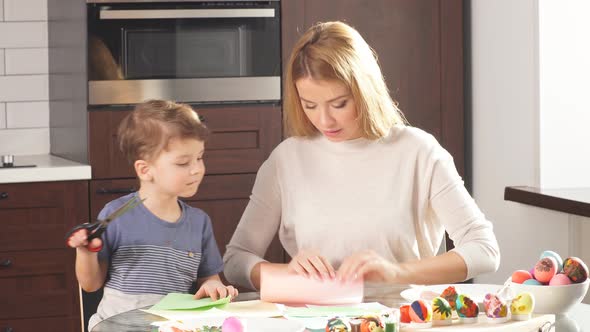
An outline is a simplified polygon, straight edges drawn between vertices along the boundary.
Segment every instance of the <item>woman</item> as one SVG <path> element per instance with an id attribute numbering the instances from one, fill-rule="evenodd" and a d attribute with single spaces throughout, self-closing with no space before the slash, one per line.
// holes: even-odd
<path id="1" fill-rule="evenodd" d="M 405 125 L 405 119 L 390 97 L 374 53 L 356 30 L 340 21 L 316 24 L 302 36 L 293 49 L 287 68 L 285 87 L 284 125 L 291 137 L 281 143 L 260 168 L 249 203 L 224 255 L 225 275 L 232 283 L 258 289 L 260 285 L 260 266 L 266 263 L 262 257 L 277 231 L 282 244 L 292 259 L 288 266 L 291 271 L 310 277 L 349 280 L 362 277 L 367 281 L 401 284 L 432 284 L 462 281 L 480 274 L 497 270 L 500 256 L 492 225 L 484 216 L 466 190 L 449 153 L 441 147 L 434 137 L 419 129 Z M 446 230 L 456 246 L 452 251 L 436 256 Z"/>

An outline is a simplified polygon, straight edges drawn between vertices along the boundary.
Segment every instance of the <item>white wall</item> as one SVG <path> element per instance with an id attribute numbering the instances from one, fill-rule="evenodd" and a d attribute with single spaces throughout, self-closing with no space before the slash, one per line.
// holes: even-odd
<path id="1" fill-rule="evenodd" d="M 582 141 L 575 139 L 588 134 L 588 101 L 580 97 L 589 84 L 582 81 L 553 81 L 563 68 L 578 68 L 571 64 L 564 65 L 564 54 L 568 62 L 577 60 L 571 53 L 584 40 L 577 36 L 590 35 L 589 25 L 579 34 L 560 31 L 559 36 L 553 35 L 561 29 L 540 27 L 540 23 L 555 24 L 545 11 L 554 11 L 565 2 L 538 0 L 472 0 L 471 12 L 472 46 L 473 180 L 474 198 L 494 225 L 502 254 L 501 265 L 497 273 L 476 278 L 477 283 L 503 283 L 515 269 L 530 269 L 543 250 L 553 250 L 564 256 L 577 256 L 590 263 L 590 245 L 584 243 L 584 235 L 590 231 L 590 218 L 584 218 L 503 200 L 504 187 L 515 185 L 542 186 L 549 184 L 567 187 L 586 182 L 588 175 L 577 171 L 572 162 L 585 163 L 588 170 L 588 153 L 582 149 L 590 140 Z M 546 46 L 559 47 L 560 52 L 546 52 Z M 563 98 L 566 91 L 576 98 Z M 569 77 L 575 76 L 572 69 Z M 587 58 L 590 54 L 582 53 Z"/>
<path id="2" fill-rule="evenodd" d="M 49 153 L 49 116 L 48 93 L 48 71 L 47 0 L 0 0 L 0 154 L 40 154 Z"/>

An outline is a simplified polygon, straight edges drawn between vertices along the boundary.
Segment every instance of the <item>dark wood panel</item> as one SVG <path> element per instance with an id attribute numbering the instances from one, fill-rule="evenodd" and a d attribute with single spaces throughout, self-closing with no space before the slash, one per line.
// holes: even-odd
<path id="1" fill-rule="evenodd" d="M 0 331 L 27 332 L 41 331 L 48 332 L 68 332 L 81 331 L 81 322 L 80 317 L 65 316 L 38 318 L 29 317 L 22 319 L 0 320 Z"/>
<path id="2" fill-rule="evenodd" d="M 39 250 L 53 248 L 64 248 L 64 236 L 67 230 L 63 222 L 64 218 L 62 209 L 58 208 L 32 208 L 10 209 L 0 209 L 0 224 L 2 228 L 2 232 L 0 232 L 0 247 L 3 251 L 26 250 Z"/>
<path id="3" fill-rule="evenodd" d="M 574 188 L 546 189 L 524 186 L 505 187 L 504 198 L 506 200 L 539 207 L 562 212 L 586 217 L 590 217 L 590 188 Z"/>
<path id="4" fill-rule="evenodd" d="M 64 249 L 45 250 L 35 251 L 14 251 L 10 252 L 4 251 L 0 252 L 0 260 L 8 259 L 11 263 L 10 266 L 0 268 L 0 278 L 6 278 L 10 277 L 52 274 L 64 274 L 74 265 L 75 251 L 66 249 L 64 244 Z M 0 289 L 4 287 L 1 283 Z"/>
<path id="5" fill-rule="evenodd" d="M 273 149 L 281 141 L 281 115 L 280 108 L 268 105 L 214 108 L 210 107 L 197 108 L 198 113 L 204 118 L 204 122 L 212 132 L 211 136 L 206 143 L 205 162 L 208 174 L 255 173 Z M 90 149 L 89 157 L 94 179 L 125 178 L 135 177 L 134 171 L 131 166 L 123 156 L 118 147 L 116 132 L 119 124 L 129 111 L 102 110 L 90 112 Z"/>

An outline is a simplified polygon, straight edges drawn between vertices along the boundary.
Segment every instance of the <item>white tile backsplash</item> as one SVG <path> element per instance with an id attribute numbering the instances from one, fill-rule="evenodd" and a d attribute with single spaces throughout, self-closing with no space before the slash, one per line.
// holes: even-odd
<path id="1" fill-rule="evenodd" d="M 0 48 L 16 48 L 39 47 L 48 47 L 48 34 L 47 21 L 43 22 L 0 22 Z"/>
<path id="2" fill-rule="evenodd" d="M 49 128 L 36 128 L 34 129 L 8 129 L 0 130 L 0 155 L 5 154 L 23 155 L 36 154 L 48 154 L 50 150 L 49 141 L 50 141 L 49 132 Z"/>
<path id="3" fill-rule="evenodd" d="M 30 102 L 6 103 L 6 126 L 8 129 L 25 128 L 40 128 L 49 127 L 49 102 L 45 101 L 40 102 Z"/>
<path id="4" fill-rule="evenodd" d="M 2 129 L 6 128 L 6 116 L 5 103 L 0 103 L 0 129 Z"/>
<path id="5" fill-rule="evenodd" d="M 4 0 L 4 21 L 47 21 L 47 0 Z"/>
<path id="6" fill-rule="evenodd" d="M 48 74 L 48 48 L 27 48 L 25 49 L 6 49 L 4 57 L 5 57 L 5 67 L 6 75 L 31 74 Z"/>
<path id="7" fill-rule="evenodd" d="M 24 75 L 22 76 L 0 76 L 0 102 L 4 102 L 41 101 L 48 101 L 48 75 Z"/>
<path id="8" fill-rule="evenodd" d="M 49 93 L 48 66 L 48 48 L 47 0 L 0 0 L 0 154 L 13 154 L 17 155 L 32 154 L 46 154 L 50 152 L 49 125 L 49 108 L 48 97 Z"/>

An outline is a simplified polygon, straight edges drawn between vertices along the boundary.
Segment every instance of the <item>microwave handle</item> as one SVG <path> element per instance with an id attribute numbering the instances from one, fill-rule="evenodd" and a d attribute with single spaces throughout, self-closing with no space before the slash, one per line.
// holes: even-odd
<path id="1" fill-rule="evenodd" d="M 123 10 L 101 9 L 99 19 L 106 20 L 135 19 L 170 19 L 193 18 L 250 18 L 275 17 L 275 9 L 271 8 L 246 8 L 242 9 L 164 9 L 142 10 Z"/>

